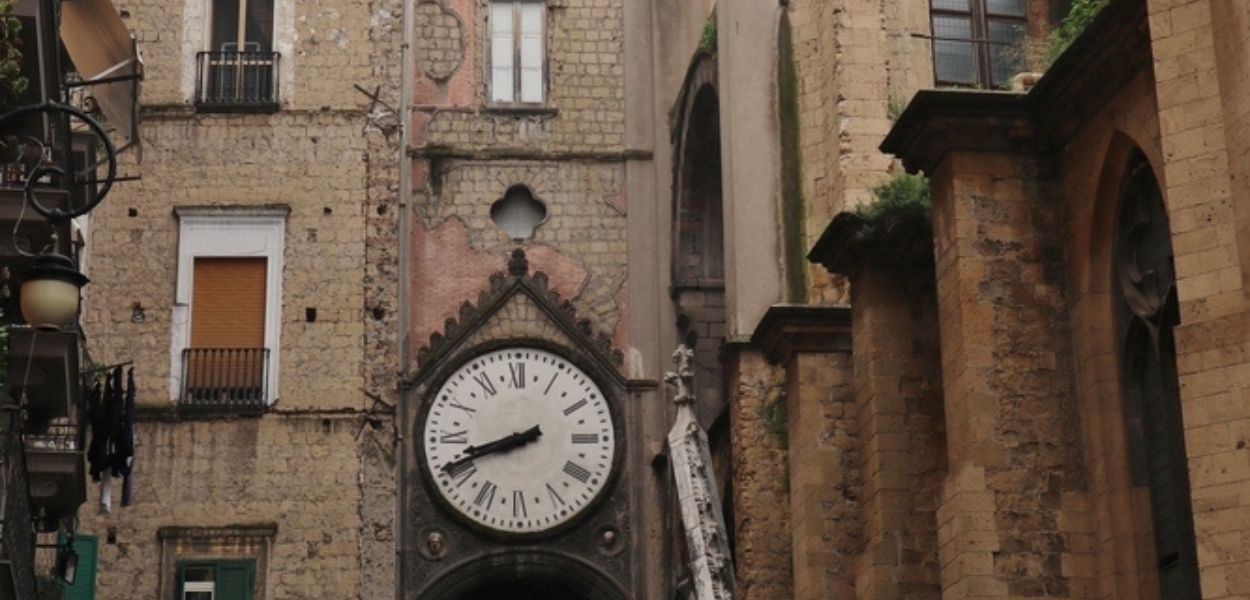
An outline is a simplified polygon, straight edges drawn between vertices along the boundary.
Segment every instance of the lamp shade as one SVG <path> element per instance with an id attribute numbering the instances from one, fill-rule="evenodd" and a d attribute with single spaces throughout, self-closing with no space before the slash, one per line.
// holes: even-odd
<path id="1" fill-rule="evenodd" d="M 50 253 L 38 256 L 34 261 L 34 265 L 26 274 L 20 292 L 20 304 L 23 317 L 32 326 L 43 329 L 58 330 L 73 319 L 77 313 L 79 305 L 79 289 L 90 280 L 77 271 L 72 260 L 62 255 Z"/>

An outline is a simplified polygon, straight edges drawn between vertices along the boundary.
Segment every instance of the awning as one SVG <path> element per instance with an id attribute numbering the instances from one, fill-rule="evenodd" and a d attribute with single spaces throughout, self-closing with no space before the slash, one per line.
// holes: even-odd
<path id="1" fill-rule="evenodd" d="M 139 83 L 143 70 L 135 41 L 110 0 L 63 0 L 62 5 L 60 38 L 83 81 L 69 85 L 84 87 L 86 95 L 93 98 L 106 120 L 105 126 L 114 132 L 114 143 L 120 149 L 137 142 L 138 105 Z"/>

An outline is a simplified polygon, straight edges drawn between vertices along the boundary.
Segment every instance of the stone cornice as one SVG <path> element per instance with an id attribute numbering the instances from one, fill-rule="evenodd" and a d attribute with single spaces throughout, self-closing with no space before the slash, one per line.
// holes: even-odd
<path id="1" fill-rule="evenodd" d="M 870 264 L 904 265 L 930 267 L 933 263 L 932 225 L 929 220 L 920 215 L 910 215 L 898 218 L 883 217 L 871 224 L 854 213 L 841 213 L 835 217 L 806 256 L 810 262 L 821 264 L 831 273 L 852 277 L 864 266 Z"/>
<path id="2" fill-rule="evenodd" d="M 851 348 L 851 310 L 845 307 L 814 305 L 777 304 L 769 308 L 751 336 L 751 344 L 765 355 L 769 362 L 776 364 L 787 364 L 795 353 L 804 352 L 824 353 L 841 351 L 849 352 Z"/>

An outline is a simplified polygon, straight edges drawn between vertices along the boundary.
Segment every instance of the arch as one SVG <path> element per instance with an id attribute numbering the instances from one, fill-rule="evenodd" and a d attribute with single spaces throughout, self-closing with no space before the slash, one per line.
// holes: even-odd
<path id="1" fill-rule="evenodd" d="M 723 225 L 723 211 L 721 195 L 721 164 L 718 91 L 716 84 L 716 64 L 714 56 L 700 52 L 693 61 L 681 96 L 675 126 L 673 240 L 673 280 L 675 285 L 722 284 L 724 272 Z"/>
<path id="2" fill-rule="evenodd" d="M 494 552 L 462 562 L 454 566 L 416 595 L 424 600 L 475 600 L 504 596 L 490 596 L 494 590 L 507 590 L 518 593 L 520 598 L 529 598 L 523 594 L 529 591 L 535 592 L 534 598 L 557 600 L 628 600 L 620 586 L 605 574 L 583 560 L 561 553 L 535 549 Z"/>
<path id="3" fill-rule="evenodd" d="M 1115 319 L 1115 337 L 1119 342 L 1119 385 L 1123 416 L 1128 469 L 1132 486 L 1146 490 L 1150 516 L 1149 531 L 1153 544 L 1159 595 L 1162 600 L 1186 600 L 1200 596 L 1188 470 L 1173 331 L 1179 320 L 1170 225 L 1160 186 L 1149 161 L 1142 152 L 1132 152 L 1121 175 L 1110 253 L 1112 272 L 1112 308 Z"/>

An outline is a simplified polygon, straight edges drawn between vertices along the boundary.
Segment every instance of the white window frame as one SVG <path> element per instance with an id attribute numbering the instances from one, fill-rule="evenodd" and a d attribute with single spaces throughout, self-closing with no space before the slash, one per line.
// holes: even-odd
<path id="1" fill-rule="evenodd" d="M 211 14 L 213 0 L 184 0 L 181 52 L 182 56 L 182 68 L 179 93 L 185 102 L 193 103 L 195 98 L 197 67 L 197 52 L 211 51 Z M 297 38 L 295 27 L 295 0 L 273 0 L 273 20 L 272 49 L 283 57 L 279 60 L 278 88 L 282 92 L 277 101 L 286 105 L 294 96 L 294 42 Z"/>
<path id="2" fill-rule="evenodd" d="M 174 211 L 179 220 L 179 239 L 175 297 L 172 312 L 170 390 L 172 403 L 179 401 L 182 390 L 182 353 L 190 343 L 194 262 L 199 257 L 263 257 L 267 259 L 264 347 L 269 349 L 267 403 L 272 404 L 278 397 L 284 244 L 285 225 L 290 208 L 186 207 L 177 207 Z"/>
<path id="3" fill-rule="evenodd" d="M 488 42 L 486 57 L 487 105 L 494 107 L 542 107 L 548 104 L 548 66 L 547 54 L 548 15 L 546 0 L 490 0 L 487 5 L 488 22 L 486 38 Z M 500 38 L 507 40 L 510 52 L 502 54 L 511 58 L 508 68 L 511 89 L 505 97 L 497 94 L 499 87 L 496 83 L 496 59 Z M 527 69 L 537 71 L 538 99 L 524 99 L 525 90 L 523 78 Z M 523 10 L 517 10 L 521 6 L 534 7 L 537 13 L 538 31 L 523 31 Z M 527 35 L 532 40 L 537 39 L 538 51 L 537 65 L 526 65 L 526 54 L 524 50 Z M 496 22 L 497 7 L 508 6 L 512 20 L 511 27 L 497 30 L 500 23 Z"/>

